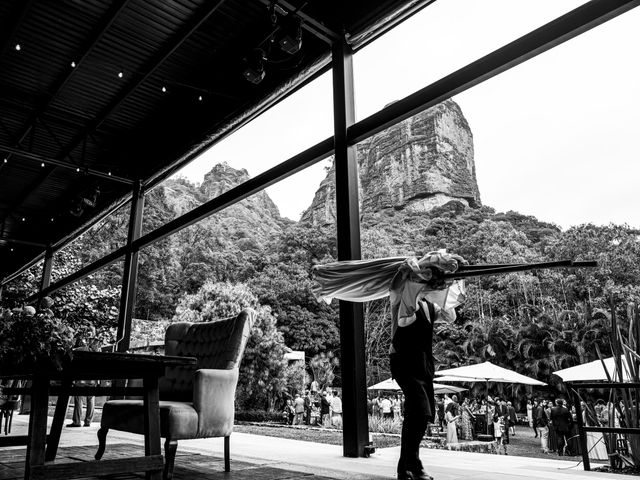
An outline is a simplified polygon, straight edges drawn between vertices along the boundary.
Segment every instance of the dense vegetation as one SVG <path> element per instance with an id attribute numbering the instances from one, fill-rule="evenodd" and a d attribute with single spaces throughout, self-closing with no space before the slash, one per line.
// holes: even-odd
<path id="1" fill-rule="evenodd" d="M 623 325 L 626 320 L 625 304 L 640 298 L 640 245 L 638 231 L 624 225 L 580 225 L 563 232 L 555 226 L 515 212 L 497 213 L 489 207 L 470 209 L 455 201 L 427 213 L 392 210 L 365 214 L 362 219 L 363 258 L 422 254 L 440 247 L 461 255 L 473 264 L 531 262 L 564 259 L 599 261 L 596 269 L 557 269 L 479 278 L 468 282 L 468 300 L 459 310 L 455 323 L 438 323 L 435 350 L 440 369 L 487 360 L 548 382 L 552 371 L 595 359 L 597 344 L 605 355 L 610 351 L 607 313 L 610 298 L 620 306 L 618 316 Z M 295 388 L 303 382 L 299 374 L 289 370 L 282 357 L 286 348 L 305 351 L 315 374 L 340 384 L 338 306 L 317 302 L 312 294 L 311 268 L 316 264 L 332 261 L 337 257 L 334 229 L 314 227 L 273 217 L 271 206 L 263 212 L 254 198 L 233 206 L 141 252 L 136 317 L 153 320 L 184 319 L 203 321 L 216 316 L 235 314 L 242 306 L 252 306 L 260 313 L 243 367 L 245 372 L 240 399 L 247 407 L 271 409 L 287 388 Z M 78 324 L 93 324 L 106 342 L 112 341 L 119 300 L 121 265 L 115 264 L 82 283 L 61 290 L 54 298 L 58 314 Z M 65 274 L 123 244 L 128 211 L 116 214 L 76 243 L 56 261 L 55 277 Z M 145 231 L 149 231 L 208 199 L 200 188 L 178 179 L 148 194 L 145 211 Z M 382 300 L 366 304 L 366 357 L 370 384 L 389 377 L 387 354 L 390 336 L 387 302 Z M 38 283 L 38 271 L 23 276 L 4 291 L 4 305 L 15 304 Z"/>

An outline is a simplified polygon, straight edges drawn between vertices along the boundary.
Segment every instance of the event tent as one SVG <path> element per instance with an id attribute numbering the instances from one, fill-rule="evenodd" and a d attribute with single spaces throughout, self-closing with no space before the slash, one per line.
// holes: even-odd
<path id="1" fill-rule="evenodd" d="M 370 390 L 401 390 L 401 388 L 394 379 L 390 378 L 367 388 Z M 435 394 L 452 394 L 459 393 L 468 389 L 465 388 L 433 383 Z"/>
<path id="2" fill-rule="evenodd" d="M 607 381 L 607 371 L 614 381 L 618 381 L 619 378 L 614 359 L 614 357 L 610 357 L 603 360 L 598 360 L 553 372 L 553 373 L 561 378 L 564 382 L 581 381 Z M 623 381 L 627 382 L 631 380 L 630 372 L 625 358 L 622 358 L 622 365 Z"/>
<path id="3" fill-rule="evenodd" d="M 542 386 L 547 384 L 540 381 L 526 376 L 505 368 L 495 365 L 490 362 L 484 362 L 484 363 L 443 370 L 436 372 L 436 379 L 440 381 L 465 382 L 481 382 L 514 383 L 527 385 Z"/>

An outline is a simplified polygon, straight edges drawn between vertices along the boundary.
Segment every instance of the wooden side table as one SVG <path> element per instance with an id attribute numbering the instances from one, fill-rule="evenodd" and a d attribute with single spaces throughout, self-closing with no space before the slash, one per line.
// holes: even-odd
<path id="1" fill-rule="evenodd" d="M 15 438 L 12 445 L 27 444 L 24 480 L 39 479 L 66 479 L 98 475 L 125 473 L 135 471 L 146 471 L 146 479 L 161 480 L 163 461 L 161 450 L 158 381 L 168 367 L 196 364 L 196 358 L 153 355 L 75 351 L 72 359 L 59 371 L 51 369 L 35 372 L 30 376 L 33 385 L 25 393 L 31 395 L 31 405 L 28 438 Z M 87 396 L 106 396 L 131 395 L 142 396 L 144 400 L 144 417 L 145 431 L 144 438 L 145 456 L 83 462 L 55 462 L 58 447 L 70 395 Z M 124 387 L 116 386 L 106 387 L 86 385 L 74 386 L 73 382 L 80 380 L 112 380 L 117 379 L 143 379 L 142 387 Z M 46 432 L 49 394 L 58 396 L 54 417 L 49 436 Z M 59 386 L 52 385 L 51 381 L 57 381 Z"/>

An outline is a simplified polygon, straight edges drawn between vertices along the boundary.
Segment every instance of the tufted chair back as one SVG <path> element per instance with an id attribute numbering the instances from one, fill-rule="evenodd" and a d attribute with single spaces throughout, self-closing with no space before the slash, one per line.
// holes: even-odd
<path id="1" fill-rule="evenodd" d="M 170 325 L 165 334 L 165 355 L 189 356 L 198 358 L 195 366 L 187 367 L 167 368 L 165 376 L 160 379 L 160 399 L 191 402 L 193 397 L 193 379 L 196 369 L 221 369 L 225 370 L 238 368 L 250 333 L 255 314 L 252 309 L 244 309 L 238 316 L 215 321 L 199 323 L 181 322 Z"/>

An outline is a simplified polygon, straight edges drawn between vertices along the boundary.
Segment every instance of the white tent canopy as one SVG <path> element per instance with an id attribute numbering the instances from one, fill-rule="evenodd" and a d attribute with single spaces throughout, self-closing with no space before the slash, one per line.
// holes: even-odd
<path id="1" fill-rule="evenodd" d="M 617 371 L 614 357 L 610 357 L 603 360 L 597 360 L 584 364 L 552 372 L 561 378 L 564 382 L 579 381 L 607 381 L 608 379 L 605 370 L 609 373 L 613 381 L 619 381 L 619 377 Z M 623 356 L 622 364 L 623 381 L 627 382 L 631 381 L 630 376 L 629 369 L 625 358 Z"/>
<path id="2" fill-rule="evenodd" d="M 394 379 L 390 378 L 372 386 L 368 387 L 369 390 L 401 390 L 401 388 Z M 434 392 L 437 394 L 453 393 L 452 394 L 467 390 L 468 389 L 464 388 L 434 383 Z"/>
<path id="3" fill-rule="evenodd" d="M 543 386 L 547 384 L 537 380 L 526 376 L 505 368 L 495 365 L 490 362 L 484 362 L 484 363 L 443 370 L 436 372 L 436 380 L 440 381 L 467 382 L 481 382 L 514 383 L 528 385 Z"/>

